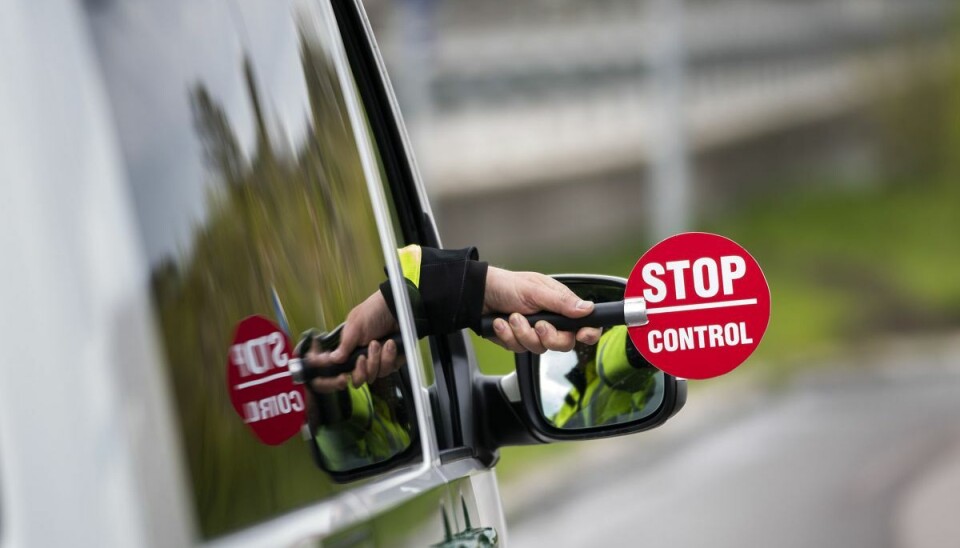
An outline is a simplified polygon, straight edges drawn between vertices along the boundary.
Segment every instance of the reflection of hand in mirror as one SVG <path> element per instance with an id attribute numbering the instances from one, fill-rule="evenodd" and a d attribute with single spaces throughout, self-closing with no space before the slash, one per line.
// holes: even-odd
<path id="1" fill-rule="evenodd" d="M 593 302 L 582 300 L 565 285 L 549 276 L 533 272 L 513 272 L 490 266 L 487 274 L 483 312 L 511 313 L 509 322 L 500 319 L 494 320 L 494 329 L 498 336 L 492 341 L 509 350 L 520 353 L 528 351 L 541 354 L 548 350 L 565 351 L 572 350 L 577 342 L 594 345 L 600 338 L 600 330 L 596 328 L 583 328 L 575 333 L 557 331 L 549 322 L 541 321 L 532 327 L 523 315 L 544 311 L 552 312 L 573 318 L 583 317 L 591 313 L 594 307 Z"/>
<path id="2" fill-rule="evenodd" d="M 397 330 L 397 325 L 379 290 L 352 310 L 340 330 L 337 349 L 324 352 L 320 337 L 313 337 L 309 350 L 302 357 L 305 367 L 328 367 L 345 362 L 357 346 L 366 346 L 366 354 L 357 359 L 351 372 L 334 377 L 319 377 L 311 380 L 308 395 L 308 419 L 319 456 L 328 470 L 339 471 L 365 466 L 385 460 L 401 452 L 410 445 L 410 423 L 405 411 L 402 381 L 399 375 L 392 375 L 404 362 L 393 339 L 383 343 L 378 340 Z"/>
<path id="3" fill-rule="evenodd" d="M 392 340 L 382 345 L 378 340 L 398 330 L 398 326 L 381 293 L 377 291 L 350 311 L 341 333 L 339 346 L 333 352 L 322 352 L 316 341 L 304 358 L 305 367 L 327 367 L 334 364 L 343 363 L 358 346 L 369 345 L 367 355 L 358 359 L 351 375 L 346 373 L 332 378 L 317 378 L 311 381 L 311 387 L 319 393 L 328 393 L 346 389 L 350 381 L 355 388 L 388 375 L 399 368 L 400 362 L 396 345 Z"/>

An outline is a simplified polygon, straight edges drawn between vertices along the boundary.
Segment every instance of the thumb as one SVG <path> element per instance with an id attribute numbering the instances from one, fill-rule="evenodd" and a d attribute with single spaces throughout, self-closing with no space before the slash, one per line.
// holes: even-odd
<path id="1" fill-rule="evenodd" d="M 359 329 L 348 322 L 343 329 L 338 347 L 331 353 L 331 357 L 335 363 L 341 363 L 345 361 L 356 347 L 359 341 L 360 336 Z"/>
<path id="2" fill-rule="evenodd" d="M 561 314 L 567 317 L 576 318 L 582 317 L 592 313 L 595 304 L 591 301 L 582 300 L 566 286 L 557 282 L 557 286 L 543 287 L 535 294 L 535 299 L 540 308 L 544 310 Z"/>

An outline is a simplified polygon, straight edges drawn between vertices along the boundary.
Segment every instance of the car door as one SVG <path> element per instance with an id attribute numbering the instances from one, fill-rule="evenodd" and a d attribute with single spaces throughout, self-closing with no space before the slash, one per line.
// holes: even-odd
<path id="1" fill-rule="evenodd" d="M 399 132 L 393 113 L 357 91 L 370 88 L 369 74 L 356 71 L 357 54 L 374 54 L 364 29 L 344 23 L 363 19 L 358 4 L 320 0 L 182 0 L 139 0 L 126 2 L 98 1 L 84 4 L 115 122 L 149 274 L 142 287 L 150 296 L 177 418 L 197 539 L 223 545 L 285 545 L 321 540 L 328 546 L 421 544 L 444 540 L 444 514 L 453 528 L 463 522 L 462 507 L 477 508 L 474 492 L 491 492 L 492 475 L 478 490 L 447 488 L 451 479 L 484 469 L 478 464 L 443 470 L 441 448 L 449 446 L 456 424 L 441 369 L 432 360 L 447 360 L 437 341 L 417 342 L 394 250 L 408 243 L 438 243 L 421 191 L 410 185 L 411 172 L 404 148 L 384 139 L 386 125 Z M 251 418 L 233 412 L 225 379 L 228 352 L 237 322 L 253 314 L 267 317 L 293 335 L 304 329 L 331 330 L 383 280 L 384 265 L 392 283 L 408 362 L 403 373 L 380 380 L 392 396 L 389 415 L 402 432 L 403 443 L 387 452 L 356 455 L 336 466 L 313 431 L 274 446 L 262 444 L 250 429 Z M 487 507 L 485 517 L 502 521 L 502 514 Z"/>

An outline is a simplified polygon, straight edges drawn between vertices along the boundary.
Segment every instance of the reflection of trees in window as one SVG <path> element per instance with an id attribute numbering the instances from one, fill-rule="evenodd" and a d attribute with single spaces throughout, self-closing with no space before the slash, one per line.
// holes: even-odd
<path id="1" fill-rule="evenodd" d="M 337 77 L 325 52 L 301 30 L 300 55 L 310 106 L 305 137 L 293 150 L 277 146 L 272 141 L 250 58 L 244 58 L 242 66 L 257 133 L 255 151 L 246 155 L 224 109 L 201 81 L 189 90 L 195 127 L 212 180 L 207 193 L 206 220 L 193 228 L 189 250 L 177 258 L 169 257 L 153 267 L 152 283 L 169 360 L 192 477 L 200 525 L 207 537 L 312 501 L 332 488 L 311 464 L 300 439 L 276 448 L 261 447 L 232 410 L 227 392 L 224 370 L 235 323 L 253 313 L 271 315 L 270 288 L 276 286 L 294 328 L 302 329 L 342 319 L 350 307 L 374 290 L 382 275 L 382 257 L 358 152 Z"/>

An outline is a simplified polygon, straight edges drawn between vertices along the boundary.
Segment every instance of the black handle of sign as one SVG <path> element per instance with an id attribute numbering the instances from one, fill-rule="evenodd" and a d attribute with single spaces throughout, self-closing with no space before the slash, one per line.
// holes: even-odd
<path id="1" fill-rule="evenodd" d="M 586 316 L 579 318 L 569 318 L 558 314 L 545 312 L 536 313 L 525 316 L 531 326 L 542 320 L 546 321 L 553 325 L 557 330 L 574 332 L 584 327 L 591 327 L 606 328 L 625 324 L 623 301 L 596 303 L 593 312 Z M 509 314 L 494 314 L 481 317 L 481 335 L 486 338 L 495 336 L 493 325 L 494 320 L 500 318 L 509 321 Z"/>

